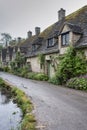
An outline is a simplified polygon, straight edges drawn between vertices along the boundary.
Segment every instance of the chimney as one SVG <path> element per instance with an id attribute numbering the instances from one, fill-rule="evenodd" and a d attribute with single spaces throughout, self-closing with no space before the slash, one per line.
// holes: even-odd
<path id="1" fill-rule="evenodd" d="M 58 20 L 62 20 L 65 16 L 65 11 L 62 7 L 58 12 Z"/>
<path id="2" fill-rule="evenodd" d="M 20 43 L 22 39 L 23 38 L 19 37 L 17 39 L 18 43 Z"/>
<path id="3" fill-rule="evenodd" d="M 35 27 L 35 35 L 39 35 L 40 33 L 40 27 Z"/>
<path id="4" fill-rule="evenodd" d="M 32 32 L 31 31 L 27 32 L 28 39 L 29 38 L 33 37 L 32 36 Z"/>

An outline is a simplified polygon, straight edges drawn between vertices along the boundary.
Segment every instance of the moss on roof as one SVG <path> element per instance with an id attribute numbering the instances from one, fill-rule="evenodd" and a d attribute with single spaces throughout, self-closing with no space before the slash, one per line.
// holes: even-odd
<path id="1" fill-rule="evenodd" d="M 55 25 L 56 24 L 53 24 L 47 28 L 42 32 L 41 32 L 39 36 L 42 37 L 47 38 L 48 34 L 50 34 L 50 33 Z"/>
<path id="2" fill-rule="evenodd" d="M 18 44 L 20 45 L 17 46 L 21 46 L 24 47 L 22 46 L 26 47 L 30 45 L 37 39 L 39 38 L 37 37 L 42 37 L 44 41 L 45 40 L 47 39 L 51 36 L 54 35 L 55 32 L 58 31 L 56 32 L 60 31 L 60 30 L 65 22 L 67 22 L 72 23 L 77 25 L 82 26 L 84 21 L 86 22 L 86 18 L 85 18 L 87 15 L 87 5 L 83 7 L 76 11 L 65 17 L 65 19 L 60 20 L 62 21 L 57 21 L 57 22 L 48 27 L 42 32 L 37 36 L 35 35 L 30 38 L 29 38 L 24 41 Z"/>
<path id="3" fill-rule="evenodd" d="M 66 21 L 71 20 L 77 17 L 78 19 L 78 16 L 86 11 L 87 11 L 87 5 L 83 7 L 74 12 L 67 16 L 65 18 Z"/>
<path id="4" fill-rule="evenodd" d="M 19 43 L 19 46 L 24 46 L 28 45 L 28 44 L 33 42 L 34 39 L 35 41 L 36 36 L 34 35 L 30 38 L 28 38 L 24 41 Z"/>

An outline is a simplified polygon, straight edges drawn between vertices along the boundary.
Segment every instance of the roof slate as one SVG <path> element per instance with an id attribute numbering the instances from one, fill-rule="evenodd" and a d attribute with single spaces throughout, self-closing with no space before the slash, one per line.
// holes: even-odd
<path id="1" fill-rule="evenodd" d="M 58 44 L 57 44 L 54 46 L 50 48 L 47 48 L 47 39 L 60 35 L 60 31 L 64 24 L 67 24 L 72 32 L 80 34 L 83 34 L 80 40 L 79 39 L 79 43 L 75 45 L 82 46 L 87 45 L 87 6 L 85 6 L 80 9 L 67 16 L 63 19 L 59 21 L 58 21 L 44 30 L 44 31 L 39 34 L 39 36 L 27 43 L 31 46 L 33 46 L 31 45 L 37 43 L 41 43 L 41 46 L 34 52 L 31 51 L 32 47 L 28 50 L 27 56 L 33 56 L 38 54 L 39 53 L 44 53 L 46 54 L 50 52 L 50 51 L 54 51 L 53 52 L 57 50 L 58 50 Z M 40 42 L 39 41 L 38 37 L 42 37 L 44 39 Z M 26 42 L 25 43 L 27 46 Z"/>
<path id="2" fill-rule="evenodd" d="M 75 46 L 77 47 L 81 47 L 85 46 L 86 48 L 87 44 L 87 5 L 83 7 L 69 15 L 62 19 L 63 20 L 58 21 L 47 28 L 42 32 L 38 35 L 31 36 L 31 37 L 26 39 L 26 40 L 19 44 L 18 43 L 18 47 L 15 47 L 16 52 L 17 51 L 19 46 L 21 51 L 21 52 L 26 54 L 26 57 L 29 57 L 38 55 L 40 53 L 46 54 L 51 53 L 57 52 L 59 51 L 58 46 L 58 44 L 55 44 L 53 47 L 47 48 L 47 39 L 55 37 L 59 37 L 57 36 L 60 35 L 61 31 L 60 31 L 64 25 L 65 24 L 67 24 L 72 32 L 81 34 L 81 38 L 80 39 L 76 44 Z M 38 46 L 36 50 L 34 51 L 32 51 L 32 45 L 33 45 L 36 44 Z"/>

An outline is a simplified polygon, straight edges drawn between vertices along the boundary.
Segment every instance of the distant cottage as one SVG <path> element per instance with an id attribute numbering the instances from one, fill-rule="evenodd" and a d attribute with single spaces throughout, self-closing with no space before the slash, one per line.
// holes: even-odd
<path id="1" fill-rule="evenodd" d="M 65 16 L 65 10 L 61 8 L 58 12 L 58 21 L 44 30 L 43 32 L 40 32 L 40 28 L 38 27 L 35 28 L 35 35 L 32 35 L 32 32 L 30 31 L 27 33 L 28 37 L 23 43 L 19 42 L 21 43 L 17 46 L 5 48 L 2 51 L 1 60 L 3 65 L 8 65 L 14 58 L 15 60 L 15 54 L 18 50 L 22 53 L 23 53 L 26 58 L 26 64 L 32 65 L 31 66 L 32 71 L 37 72 L 43 72 L 49 76 L 50 77 L 52 77 L 55 73 L 55 69 L 53 65 L 53 62 L 55 62 L 55 59 L 51 58 L 54 56 L 63 55 L 68 47 L 71 43 L 75 48 L 79 49 L 83 49 L 86 56 L 87 58 L 87 6 L 85 6 L 80 9 L 67 16 Z M 43 68 L 40 64 L 38 60 L 38 56 L 39 54 L 43 54 L 45 57 L 45 65 Z"/>

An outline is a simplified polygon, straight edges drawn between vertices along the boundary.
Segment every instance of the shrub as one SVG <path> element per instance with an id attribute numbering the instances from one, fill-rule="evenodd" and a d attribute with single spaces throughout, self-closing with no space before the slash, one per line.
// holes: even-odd
<path id="1" fill-rule="evenodd" d="M 0 71 L 3 71 L 3 69 L 4 68 L 0 67 Z"/>
<path id="2" fill-rule="evenodd" d="M 53 84 L 56 85 L 60 85 L 62 83 L 60 81 L 62 80 L 60 80 L 55 76 L 51 78 L 50 78 L 48 82 Z"/>
<path id="3" fill-rule="evenodd" d="M 66 86 L 72 88 L 82 90 L 87 90 L 87 79 L 85 78 L 78 77 L 74 78 L 71 78 L 71 79 L 67 81 Z"/>
<path id="4" fill-rule="evenodd" d="M 39 73 L 34 76 L 34 77 L 36 80 L 47 81 L 48 80 L 48 76 L 42 73 Z"/>
<path id="5" fill-rule="evenodd" d="M 10 70 L 11 69 L 7 66 L 2 69 L 6 72 L 9 72 Z"/>
<path id="6" fill-rule="evenodd" d="M 27 77 L 27 75 L 29 71 L 29 70 L 28 66 L 24 66 L 22 69 L 21 67 L 20 76 L 25 77 Z"/>
<path id="7" fill-rule="evenodd" d="M 67 80 L 74 77 L 84 74 L 86 74 L 87 72 L 87 62 L 85 57 L 83 53 L 84 52 L 77 52 L 72 46 L 70 47 L 69 47 L 64 55 L 64 58 L 62 60 L 61 59 L 56 73 L 56 77 L 63 83 L 66 83 Z"/>
<path id="8" fill-rule="evenodd" d="M 3 82 L 2 78 L 0 78 L 0 87 L 1 87 L 5 86 L 4 81 Z"/>
<path id="9" fill-rule="evenodd" d="M 42 73 L 37 73 L 32 72 L 28 73 L 28 78 L 31 79 L 37 80 L 46 81 L 48 80 L 48 76 Z"/>
<path id="10" fill-rule="evenodd" d="M 29 71 L 27 78 L 31 79 L 35 79 L 35 75 L 38 73 L 30 72 Z"/>

